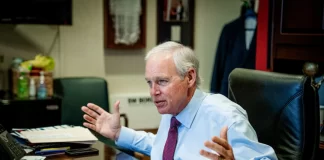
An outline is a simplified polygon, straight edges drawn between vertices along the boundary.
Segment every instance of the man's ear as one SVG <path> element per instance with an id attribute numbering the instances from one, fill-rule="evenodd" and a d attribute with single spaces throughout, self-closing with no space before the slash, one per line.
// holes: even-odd
<path id="1" fill-rule="evenodd" d="M 188 75 L 187 74 L 188 78 L 188 83 L 189 87 L 192 87 L 196 85 L 196 74 L 197 74 L 195 69 L 194 68 L 190 68 L 187 73 Z"/>

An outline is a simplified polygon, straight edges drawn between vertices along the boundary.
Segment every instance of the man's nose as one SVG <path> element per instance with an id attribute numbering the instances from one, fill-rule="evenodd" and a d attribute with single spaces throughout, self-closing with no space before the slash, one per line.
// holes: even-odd
<path id="1" fill-rule="evenodd" d="M 160 94 L 160 90 L 158 85 L 154 83 L 153 82 L 151 89 L 151 95 L 156 95 Z"/>

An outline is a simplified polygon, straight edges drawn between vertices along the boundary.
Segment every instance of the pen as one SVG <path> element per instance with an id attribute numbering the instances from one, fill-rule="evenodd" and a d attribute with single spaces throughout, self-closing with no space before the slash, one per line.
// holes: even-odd
<path id="1" fill-rule="evenodd" d="M 46 148 L 39 150 L 41 151 L 45 151 L 58 150 L 67 150 L 71 148 L 69 147 L 59 147 L 57 148 Z"/>
<path id="2" fill-rule="evenodd" d="M 34 153 L 37 155 L 46 155 L 50 154 L 63 153 L 65 152 L 65 149 L 61 150 L 51 150 L 37 151 Z"/>

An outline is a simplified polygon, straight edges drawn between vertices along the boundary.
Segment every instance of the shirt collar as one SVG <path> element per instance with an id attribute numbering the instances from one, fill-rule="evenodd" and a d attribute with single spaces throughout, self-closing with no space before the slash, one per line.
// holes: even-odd
<path id="1" fill-rule="evenodd" d="M 198 89 L 196 89 L 194 95 L 188 104 L 176 117 L 177 120 L 187 128 L 190 128 L 198 110 L 200 107 L 203 100 L 207 95 L 207 94 L 203 92 Z"/>

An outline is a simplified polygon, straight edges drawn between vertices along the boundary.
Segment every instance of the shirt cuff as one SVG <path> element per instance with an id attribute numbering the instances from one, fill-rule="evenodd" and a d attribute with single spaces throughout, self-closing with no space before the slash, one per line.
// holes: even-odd
<path id="1" fill-rule="evenodd" d="M 122 126 L 121 130 L 120 131 L 119 137 L 118 138 L 115 142 L 117 146 L 125 148 L 129 148 L 130 149 L 132 145 L 135 135 L 135 131 L 132 129 Z"/>

